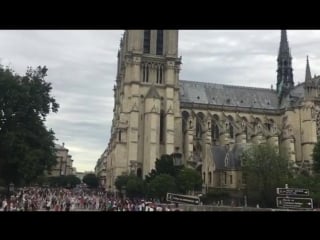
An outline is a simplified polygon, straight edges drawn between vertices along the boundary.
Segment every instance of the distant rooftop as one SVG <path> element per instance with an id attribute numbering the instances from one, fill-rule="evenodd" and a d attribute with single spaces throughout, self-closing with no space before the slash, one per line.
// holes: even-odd
<path id="1" fill-rule="evenodd" d="M 55 144 L 55 148 L 57 149 L 64 150 L 69 150 L 63 146 L 59 144 Z"/>

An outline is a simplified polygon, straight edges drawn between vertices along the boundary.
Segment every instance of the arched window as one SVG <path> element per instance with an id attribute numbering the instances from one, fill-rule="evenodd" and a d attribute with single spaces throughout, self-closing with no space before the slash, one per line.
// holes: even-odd
<path id="1" fill-rule="evenodd" d="M 234 129 L 231 123 L 229 125 L 229 130 L 230 138 L 234 138 Z"/>
<path id="2" fill-rule="evenodd" d="M 163 110 L 161 110 L 160 115 L 160 135 L 159 133 L 160 140 L 160 144 L 164 144 L 164 133 L 165 127 L 164 129 L 165 119 L 165 114 Z"/>
<path id="3" fill-rule="evenodd" d="M 201 137 L 202 129 L 201 124 L 198 118 L 196 121 L 196 136 L 199 140 Z"/>
<path id="4" fill-rule="evenodd" d="M 184 134 L 188 129 L 187 125 L 188 123 L 189 113 L 185 111 L 183 111 L 182 114 L 182 130 Z"/>
<path id="5" fill-rule="evenodd" d="M 151 31 L 149 30 L 144 30 L 144 53 L 150 53 L 150 43 Z"/>
<path id="6" fill-rule="evenodd" d="M 209 175 L 208 176 L 209 180 L 209 184 L 213 183 L 212 182 L 212 175 L 211 171 L 209 171 Z"/>
<path id="7" fill-rule="evenodd" d="M 157 68 L 157 76 L 156 83 L 161 84 L 163 83 L 163 67 L 162 65 L 158 65 Z"/>
<path id="8" fill-rule="evenodd" d="M 317 136 L 320 136 L 320 111 L 317 115 L 316 120 L 317 132 Z"/>
<path id="9" fill-rule="evenodd" d="M 266 124 L 265 122 L 265 126 L 270 132 L 271 128 L 271 123 L 267 122 Z"/>
<path id="10" fill-rule="evenodd" d="M 145 70 L 146 66 L 145 64 L 142 64 L 142 68 L 141 66 L 142 70 L 141 68 L 142 74 L 142 82 L 145 82 L 146 74 Z"/>
<path id="11" fill-rule="evenodd" d="M 219 128 L 217 124 L 215 124 L 215 139 L 218 140 L 219 140 L 220 134 Z"/>
<path id="12" fill-rule="evenodd" d="M 119 134 L 118 139 L 119 137 L 119 142 L 121 142 L 121 130 L 119 130 Z"/>
<path id="13" fill-rule="evenodd" d="M 202 136 L 202 125 L 204 117 L 204 114 L 201 112 L 200 111 L 197 115 L 196 120 L 196 136 L 199 140 Z"/>
<path id="14" fill-rule="evenodd" d="M 219 139 L 220 134 L 219 132 L 219 128 L 216 122 L 212 121 L 212 129 L 211 127 L 212 139 L 213 143 L 216 143 Z"/>
<path id="15" fill-rule="evenodd" d="M 149 73 L 150 69 L 149 64 L 145 63 L 143 64 L 142 65 L 142 82 L 149 82 Z"/>
<path id="16" fill-rule="evenodd" d="M 164 81 L 163 80 L 163 74 L 164 76 L 163 71 L 163 65 L 160 66 L 160 71 L 159 82 L 161 85 Z"/>
<path id="17" fill-rule="evenodd" d="M 228 118 L 229 122 L 228 125 L 230 138 L 234 138 L 234 132 L 233 121 L 233 117 L 229 115 Z"/>
<path id="18" fill-rule="evenodd" d="M 162 55 L 163 53 L 163 30 L 158 30 L 157 33 L 157 44 L 156 51 L 156 55 Z"/>

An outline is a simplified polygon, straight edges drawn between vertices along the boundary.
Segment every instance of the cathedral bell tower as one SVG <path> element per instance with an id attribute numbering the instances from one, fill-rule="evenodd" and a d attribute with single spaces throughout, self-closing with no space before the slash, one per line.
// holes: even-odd
<path id="1" fill-rule="evenodd" d="M 177 129 L 181 129 L 181 124 L 179 90 L 179 75 L 181 60 L 178 56 L 178 30 L 126 30 L 123 36 L 118 69 L 117 87 L 117 91 L 119 99 L 118 104 L 119 114 L 118 129 L 124 135 L 122 141 L 125 160 L 119 159 L 118 162 L 122 162 L 121 167 L 124 173 L 128 172 L 145 177 L 151 170 L 155 168 L 155 161 L 163 154 L 172 154 L 177 147 L 181 149 L 181 138 Z"/>
<path id="2" fill-rule="evenodd" d="M 281 38 L 278 56 L 277 61 L 278 66 L 277 73 L 277 92 L 281 103 L 282 98 L 286 96 L 294 86 L 293 74 L 292 63 L 292 59 L 291 55 L 287 38 L 287 34 L 286 30 L 281 30 Z"/>

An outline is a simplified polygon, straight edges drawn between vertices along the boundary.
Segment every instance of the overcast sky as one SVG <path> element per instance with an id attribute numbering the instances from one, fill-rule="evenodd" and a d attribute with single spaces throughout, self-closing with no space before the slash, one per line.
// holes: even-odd
<path id="1" fill-rule="evenodd" d="M 114 102 L 112 88 L 115 83 L 117 56 L 122 30 L 0 30 L 0 63 L 5 66 L 9 66 L 20 74 L 24 74 L 28 66 L 34 67 L 46 65 L 48 69 L 48 75 L 46 80 L 52 83 L 53 89 L 52 94 L 60 105 L 58 113 L 51 113 L 47 120 L 47 127 L 53 129 L 60 145 L 64 142 L 74 160 L 74 165 L 78 171 L 93 170 L 97 160 L 103 152 L 109 141 Z M 179 32 L 179 54 L 182 58 L 182 69 L 179 79 L 217 83 L 268 88 L 276 85 L 276 61 L 280 39 L 280 30 L 184 30 Z M 304 81 L 306 58 L 309 54 L 312 75 L 320 73 L 320 31 L 302 30 L 288 31 L 288 38 L 293 59 L 294 77 L 295 84 Z"/>

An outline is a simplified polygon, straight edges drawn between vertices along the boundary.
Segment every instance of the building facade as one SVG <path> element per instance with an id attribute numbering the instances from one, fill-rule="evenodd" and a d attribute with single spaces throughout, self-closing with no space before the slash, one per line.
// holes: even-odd
<path id="1" fill-rule="evenodd" d="M 97 177 L 99 181 L 99 186 L 105 188 L 106 188 L 106 161 L 107 157 L 106 155 L 106 151 L 104 151 L 104 152 L 97 161 L 94 171 L 94 172 Z"/>
<path id="2" fill-rule="evenodd" d="M 65 149 L 64 142 L 62 145 L 56 144 L 55 145 L 55 149 L 56 153 L 57 163 L 51 170 L 51 172 L 47 175 L 52 176 L 61 176 L 74 175 L 73 166 L 73 160 L 71 155 L 69 155 L 69 151 L 66 147 Z"/>
<path id="3" fill-rule="evenodd" d="M 319 98 L 320 94 L 319 76 L 312 78 L 308 58 L 307 62 L 305 82 L 294 86 L 292 59 L 286 31 L 282 29 L 278 59 L 276 90 L 180 80 L 179 76 L 181 59 L 178 55 L 178 30 L 127 30 L 122 37 L 119 50 L 116 83 L 114 87 L 114 114 L 111 131 L 111 138 L 102 158 L 95 167 L 103 174 L 105 187 L 113 189 L 116 177 L 122 174 L 133 173 L 143 178 L 155 167 L 155 161 L 163 154 L 182 153 L 184 164 L 201 172 L 205 187 L 239 189 L 243 186 L 241 171 L 240 155 L 248 145 L 268 142 L 278 147 L 280 151 L 287 151 L 290 159 L 296 168 L 310 170 L 312 166 L 312 152 L 320 130 Z"/>

